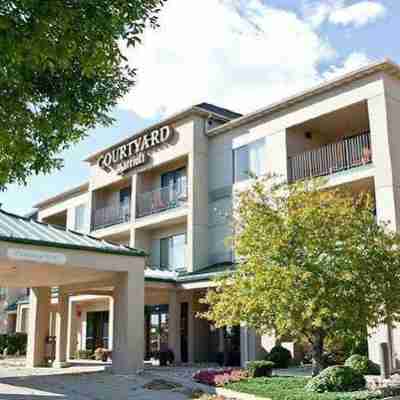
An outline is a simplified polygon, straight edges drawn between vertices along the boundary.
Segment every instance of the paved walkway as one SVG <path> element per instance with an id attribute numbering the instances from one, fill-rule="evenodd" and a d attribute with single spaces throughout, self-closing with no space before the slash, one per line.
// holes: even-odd
<path id="1" fill-rule="evenodd" d="M 97 362 L 89 361 L 84 364 L 80 363 L 66 369 L 38 368 L 30 369 L 24 367 L 25 359 L 18 359 L 0 360 L 0 400 L 134 400 L 186 400 L 198 398 L 200 391 L 213 390 L 193 381 L 192 376 L 197 370 L 209 367 L 212 365 L 198 365 L 179 367 L 165 367 L 161 368 L 148 366 L 140 373 L 135 375 L 115 375 L 106 370 L 107 365 Z M 294 368 L 292 369 L 274 371 L 278 375 L 290 375 L 307 376 L 310 372 L 310 368 Z"/>
<path id="2" fill-rule="evenodd" d="M 157 375 L 157 369 L 145 370 L 140 374 L 129 376 L 115 375 L 105 370 L 104 366 L 91 364 L 80 366 L 76 366 L 66 369 L 52 369 L 42 368 L 28 369 L 23 367 L 23 362 L 7 361 L 2 360 L 0 364 L 0 400 L 101 400 L 184 400 L 197 398 L 198 386 L 189 379 L 170 379 L 168 375 Z"/>

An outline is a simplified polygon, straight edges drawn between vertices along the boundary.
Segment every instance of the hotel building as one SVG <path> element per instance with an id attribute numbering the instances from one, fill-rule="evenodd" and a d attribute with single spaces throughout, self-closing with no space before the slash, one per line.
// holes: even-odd
<path id="1" fill-rule="evenodd" d="M 90 166 L 90 175 L 84 184 L 36 204 L 38 221 L 54 224 L 98 238 L 143 250 L 147 253 L 145 275 L 145 324 L 136 328 L 144 330 L 144 359 L 156 358 L 163 345 L 173 350 L 176 362 L 199 362 L 216 361 L 222 353 L 228 363 L 237 364 L 259 357 L 274 344 L 274 337 L 260 337 L 245 326 L 222 330 L 195 316 L 204 307 L 199 301 L 211 284 L 211 277 L 235 267 L 234 250 L 228 243 L 231 235 L 230 214 L 235 194 L 250 184 L 249 172 L 256 175 L 278 174 L 292 182 L 314 176 L 326 176 L 328 186 L 345 185 L 355 192 L 369 191 L 375 199 L 378 220 L 390 221 L 392 229 L 398 229 L 400 221 L 399 195 L 400 173 L 400 67 L 389 61 L 373 64 L 251 113 L 244 115 L 206 103 L 199 104 L 173 115 L 146 129 L 91 155 L 85 160 Z M 69 326 L 68 351 L 72 358 L 78 350 L 113 347 L 113 297 L 111 292 L 87 289 L 69 299 Z M 370 358 L 379 362 L 378 350 L 380 342 L 387 342 L 391 351 L 392 369 L 396 369 L 400 359 L 400 332 L 397 326 L 383 326 L 371 333 L 369 344 Z M 27 324 L 19 313 L 28 307 L 22 297 L 7 312 L 17 314 L 14 325 L 20 330 Z"/>

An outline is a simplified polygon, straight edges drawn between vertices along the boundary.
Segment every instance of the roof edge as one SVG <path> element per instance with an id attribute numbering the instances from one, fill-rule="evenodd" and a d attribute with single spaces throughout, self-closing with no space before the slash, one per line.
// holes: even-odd
<path id="1" fill-rule="evenodd" d="M 54 248 L 64 249 L 71 250 L 79 250 L 83 251 L 96 252 L 105 254 L 120 255 L 124 256 L 147 257 L 146 253 L 139 250 L 132 249 L 122 250 L 116 250 L 77 245 L 73 244 L 59 243 L 55 242 L 51 242 L 40 240 L 35 240 L 3 236 L 0 235 L 0 242 L 8 242 L 28 245 L 39 246 L 44 246 Z"/>
<path id="2" fill-rule="evenodd" d="M 400 66 L 389 58 L 386 58 L 382 61 L 378 61 L 367 65 L 363 67 L 339 76 L 333 79 L 327 80 L 306 90 L 285 98 L 277 102 L 272 103 L 266 107 L 261 108 L 236 119 L 230 121 L 220 126 L 214 128 L 207 132 L 207 136 L 213 136 L 227 131 L 227 130 L 236 128 L 244 124 L 249 123 L 257 119 L 281 110 L 305 100 L 315 95 L 320 94 L 351 81 L 380 72 L 385 72 L 400 79 Z"/>
<path id="3" fill-rule="evenodd" d="M 89 188 L 89 182 L 87 181 L 78 186 L 72 188 L 62 192 L 58 194 L 33 205 L 33 208 L 38 209 L 40 210 L 61 200 L 65 200 L 74 196 L 82 193 L 88 190 Z"/>
<path id="4" fill-rule="evenodd" d="M 138 132 L 125 138 L 120 141 L 89 155 L 82 161 L 90 163 L 94 161 L 101 155 L 108 151 L 117 147 L 150 130 L 156 129 L 165 124 L 170 123 L 181 120 L 192 114 L 195 114 L 206 117 L 211 115 L 219 120 L 227 122 L 232 120 L 220 114 L 200 108 L 199 105 L 194 105 L 183 110 L 173 114 L 165 118 L 160 121 L 150 125 L 142 129 Z"/>
<path id="5" fill-rule="evenodd" d="M 148 254 L 144 250 L 133 248 L 128 246 L 115 243 L 94 237 L 89 234 L 86 234 L 59 226 L 38 221 L 34 221 L 35 224 L 46 226 L 50 226 L 58 230 L 71 233 L 77 236 L 89 238 L 98 242 L 108 243 L 107 244 L 124 248 L 125 250 L 112 249 L 108 248 L 108 249 L 82 245 L 57 242 L 51 242 L 43 240 L 28 239 L 11 236 L 0 235 L 0 241 L 19 243 L 31 245 L 43 246 L 59 248 L 74 249 L 80 249 L 86 251 L 92 251 L 113 254 L 118 254 L 143 257 L 148 257 Z M 23 220 L 30 223 L 32 221 L 28 218 L 0 209 L 0 214 L 4 214 L 10 217 Z"/>

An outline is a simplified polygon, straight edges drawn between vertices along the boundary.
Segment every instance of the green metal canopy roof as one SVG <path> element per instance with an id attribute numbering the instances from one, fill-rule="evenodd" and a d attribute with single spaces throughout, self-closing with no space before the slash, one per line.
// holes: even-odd
<path id="1" fill-rule="evenodd" d="M 0 210 L 0 241 L 5 241 L 24 244 L 70 249 L 90 251 L 129 256 L 139 256 L 143 257 L 147 255 L 144 251 L 98 239 L 91 236 L 72 231 L 59 226 L 42 223 Z"/>
<path id="2" fill-rule="evenodd" d="M 193 272 L 176 272 L 168 270 L 156 269 L 147 269 L 145 272 L 145 280 L 150 282 L 155 281 L 173 283 L 181 283 L 198 282 L 211 280 L 216 277 L 222 274 L 232 272 L 236 269 L 237 265 L 232 262 L 222 262 L 205 267 Z"/>

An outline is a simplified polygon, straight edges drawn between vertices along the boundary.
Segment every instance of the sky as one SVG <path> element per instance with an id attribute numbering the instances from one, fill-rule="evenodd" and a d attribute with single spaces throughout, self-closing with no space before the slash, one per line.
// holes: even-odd
<path id="1" fill-rule="evenodd" d="M 46 176 L 33 176 L 25 187 L 11 184 L 0 196 L 1 207 L 7 211 L 23 214 L 30 211 L 35 203 L 83 183 L 89 178 L 89 169 L 83 158 L 160 120 L 172 113 L 204 101 L 210 102 L 243 113 L 253 111 L 318 83 L 385 57 L 400 63 L 400 49 L 398 40 L 400 21 L 400 0 L 168 0 L 160 16 L 160 29 L 149 29 L 144 33 L 142 45 L 134 49 L 123 49 L 131 65 L 138 69 L 138 82 L 127 96 L 119 101 L 112 113 L 116 123 L 109 127 L 98 127 L 89 132 L 87 138 L 62 154 L 65 167 Z"/>

